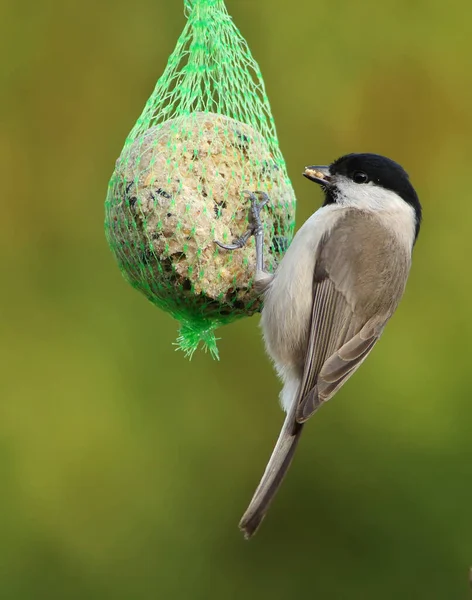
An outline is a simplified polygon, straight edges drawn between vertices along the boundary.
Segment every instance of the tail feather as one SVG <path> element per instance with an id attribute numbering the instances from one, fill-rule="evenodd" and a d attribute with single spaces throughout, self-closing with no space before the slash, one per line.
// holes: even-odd
<path id="1" fill-rule="evenodd" d="M 250 503 L 239 524 L 239 528 L 243 531 L 246 539 L 250 539 L 257 530 L 266 514 L 275 495 L 278 490 L 291 463 L 303 429 L 303 424 L 297 422 L 295 418 L 296 412 L 295 407 L 292 407 L 287 416 L 265 471 Z"/>

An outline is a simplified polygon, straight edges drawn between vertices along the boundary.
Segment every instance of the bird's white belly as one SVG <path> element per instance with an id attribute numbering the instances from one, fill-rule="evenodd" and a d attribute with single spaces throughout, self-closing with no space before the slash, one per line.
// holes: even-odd
<path id="1" fill-rule="evenodd" d="M 271 283 L 265 294 L 261 322 L 267 351 L 277 365 L 286 367 L 290 365 L 296 367 L 301 353 L 305 351 L 311 316 L 313 292 L 313 279 L 317 247 L 322 236 L 329 231 L 342 213 L 341 207 L 331 205 L 321 208 L 312 215 L 299 230 L 281 262 Z"/>

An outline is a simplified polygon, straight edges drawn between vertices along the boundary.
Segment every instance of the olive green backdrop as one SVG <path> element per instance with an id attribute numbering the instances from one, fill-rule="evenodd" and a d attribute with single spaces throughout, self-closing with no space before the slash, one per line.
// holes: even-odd
<path id="1" fill-rule="evenodd" d="M 0 599 L 215 600 L 313 598 L 327 600 L 468 599 L 467 570 L 472 561 L 471 242 L 472 74 L 469 2 L 399 1 L 227 0 L 227 6 L 261 65 L 284 153 L 298 198 L 298 225 L 321 204 L 321 191 L 300 175 L 305 164 L 324 163 L 350 151 L 379 151 L 406 166 L 423 202 L 425 217 L 405 298 L 377 348 L 359 372 L 308 426 L 292 469 L 262 529 L 251 542 L 244 542 L 236 526 L 269 456 L 282 419 L 277 400 L 279 385 L 264 352 L 256 317 L 220 330 L 220 364 L 199 353 L 190 364 L 173 346 L 177 324 L 124 283 L 102 233 L 107 182 L 125 138 L 151 92 L 185 22 L 181 0 L 24 1 L 4 0 L 0 8 L 1 89 L 0 160 L 2 166 L 0 232 L 1 299 L 0 458 Z"/>

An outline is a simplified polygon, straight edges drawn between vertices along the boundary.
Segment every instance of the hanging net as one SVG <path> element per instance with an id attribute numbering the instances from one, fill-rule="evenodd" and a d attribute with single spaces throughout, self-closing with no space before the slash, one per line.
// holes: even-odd
<path id="1" fill-rule="evenodd" d="M 229 252 L 217 247 L 215 240 L 229 244 L 247 230 L 250 203 L 246 191 L 265 191 L 271 200 L 262 215 L 265 234 L 265 265 L 268 272 L 275 269 L 294 235 L 295 197 L 278 144 L 275 127 L 260 71 L 245 41 L 233 23 L 222 0 L 184 0 L 187 22 L 164 72 L 126 141 L 110 181 L 105 206 L 105 227 L 107 240 L 125 278 L 159 308 L 167 311 L 182 323 L 177 345 L 191 355 L 201 342 L 217 357 L 215 328 L 261 310 L 261 299 L 254 290 L 255 250 L 252 238 L 242 250 Z"/>

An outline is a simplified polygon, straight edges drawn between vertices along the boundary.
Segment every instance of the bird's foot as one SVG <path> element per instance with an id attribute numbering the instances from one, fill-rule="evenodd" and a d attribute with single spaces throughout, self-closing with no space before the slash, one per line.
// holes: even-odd
<path id="1" fill-rule="evenodd" d="M 249 228 L 242 236 L 234 240 L 232 244 L 224 244 L 215 239 L 215 243 L 220 247 L 226 250 L 235 250 L 243 248 L 253 234 L 256 239 L 256 246 L 258 240 L 262 241 L 263 237 L 263 228 L 260 215 L 262 209 L 269 201 L 269 197 L 265 192 L 259 191 L 252 192 L 244 191 L 243 193 L 247 195 L 251 202 L 251 207 L 249 215 Z"/>

